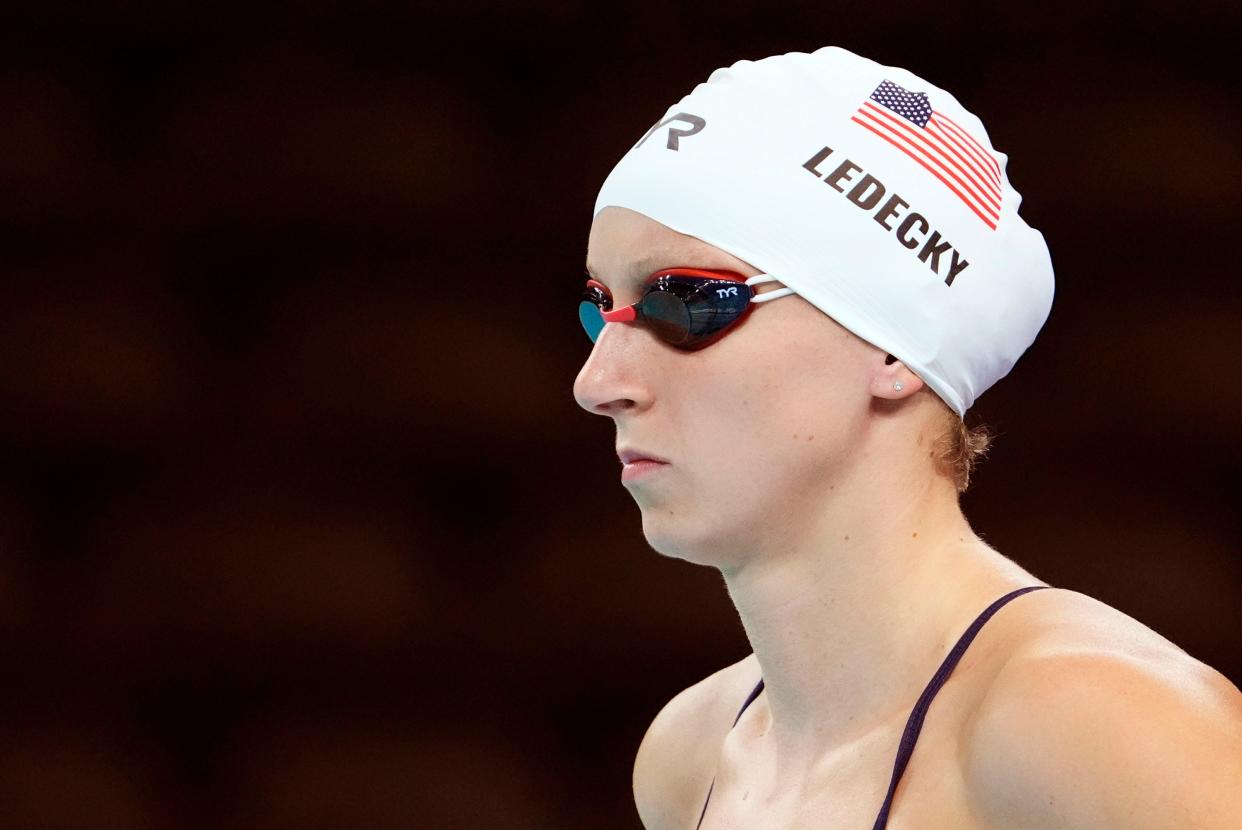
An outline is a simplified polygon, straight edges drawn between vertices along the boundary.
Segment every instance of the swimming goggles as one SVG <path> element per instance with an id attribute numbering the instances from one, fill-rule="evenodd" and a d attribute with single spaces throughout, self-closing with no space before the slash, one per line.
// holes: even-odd
<path id="1" fill-rule="evenodd" d="M 604 285 L 590 278 L 579 305 L 579 318 L 591 341 L 595 343 L 606 322 L 640 322 L 663 341 L 683 350 L 694 350 L 710 344 L 747 315 L 753 303 L 765 302 L 795 293 L 792 289 L 786 287 L 758 295 L 754 286 L 779 280 L 771 275 L 761 274 L 748 278 L 730 271 L 670 267 L 650 275 L 641 299 L 632 305 L 612 310 L 612 299 Z"/>

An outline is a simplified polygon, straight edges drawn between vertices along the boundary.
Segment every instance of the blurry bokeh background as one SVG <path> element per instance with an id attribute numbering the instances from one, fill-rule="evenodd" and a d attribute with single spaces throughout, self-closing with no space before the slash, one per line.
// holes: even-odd
<path id="1" fill-rule="evenodd" d="M 638 511 L 619 482 L 611 422 L 578 409 L 570 387 L 589 346 L 574 316 L 594 193 L 613 163 L 672 104 L 718 65 L 834 43 L 925 75 L 981 115 L 1024 197 L 1023 214 L 1048 237 L 1059 281 L 1052 316 L 1036 345 L 975 410 L 1002 434 L 965 500 L 968 517 L 993 545 L 1051 583 L 1086 592 L 1128 613 L 1240 682 L 1238 469 L 1242 437 L 1238 282 L 1239 99 L 1231 87 L 1240 7 L 1222 2 L 1127 4 L 1094 13 L 1066 3 L 1021 13 L 995 4 L 612 4 L 549 0 L 512 3 L 289 4 L 43 3 L 6 11 L 0 40 L 0 638 L 0 800 L 5 828 L 639 828 L 629 792 L 632 757 L 647 724 L 670 695 L 750 651 L 717 573 L 661 558 L 644 545 Z"/>

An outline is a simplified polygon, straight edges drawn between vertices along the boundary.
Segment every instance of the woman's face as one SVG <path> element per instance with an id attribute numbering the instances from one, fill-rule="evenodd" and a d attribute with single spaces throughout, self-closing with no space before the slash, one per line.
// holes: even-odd
<path id="1" fill-rule="evenodd" d="M 575 400 L 587 411 L 613 418 L 617 429 L 616 449 L 638 449 L 670 463 L 624 484 L 642 511 L 644 532 L 651 547 L 667 555 L 723 567 L 741 563 L 747 552 L 785 531 L 795 535 L 856 461 L 869 418 L 871 369 L 885 354 L 856 337 L 796 294 L 755 305 L 747 317 L 717 341 L 699 351 L 685 352 L 661 341 L 639 323 L 606 324 L 574 383 Z M 609 206 L 593 222 L 588 243 L 588 264 L 595 278 L 609 288 L 615 309 L 638 301 L 645 278 L 661 268 L 678 267 L 731 270 L 748 277 L 761 272 L 750 265 L 695 238 L 680 234 L 634 211 Z M 759 293 L 780 289 L 779 282 L 759 285 Z"/>

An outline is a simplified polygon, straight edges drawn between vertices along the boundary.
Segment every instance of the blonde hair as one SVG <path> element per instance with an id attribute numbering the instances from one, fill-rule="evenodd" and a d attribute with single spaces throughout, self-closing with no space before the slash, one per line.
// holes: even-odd
<path id="1" fill-rule="evenodd" d="M 959 494 L 964 493 L 968 487 L 972 474 L 989 449 L 995 436 L 988 426 L 978 423 L 971 426 L 945 403 L 937 398 L 941 406 L 940 428 L 938 436 L 933 445 L 933 457 L 939 469 L 952 478 Z"/>

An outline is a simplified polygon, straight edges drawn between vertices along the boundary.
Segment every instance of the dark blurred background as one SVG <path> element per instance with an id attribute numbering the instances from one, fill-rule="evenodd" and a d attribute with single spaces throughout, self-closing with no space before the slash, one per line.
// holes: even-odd
<path id="1" fill-rule="evenodd" d="M 640 828 L 629 794 L 632 757 L 651 718 L 674 693 L 750 651 L 717 573 L 660 557 L 644 545 L 638 511 L 619 482 L 611 422 L 578 409 L 570 385 L 590 346 L 574 317 L 594 194 L 612 165 L 662 113 L 719 65 L 833 43 L 926 76 L 981 116 L 1024 198 L 1023 215 L 1048 238 L 1059 279 L 1053 313 L 1031 352 L 975 409 L 1001 436 L 964 502 L 969 518 L 991 544 L 1049 582 L 1097 596 L 1240 682 L 1237 465 L 1242 441 L 1238 283 L 1239 98 L 1232 87 L 1240 6 L 1222 2 L 1041 5 L 940 4 L 458 3 L 255 4 L 46 3 L 7 9 L 0 32 L 0 347 L 0 658 L 0 803 L 6 828 Z"/>

